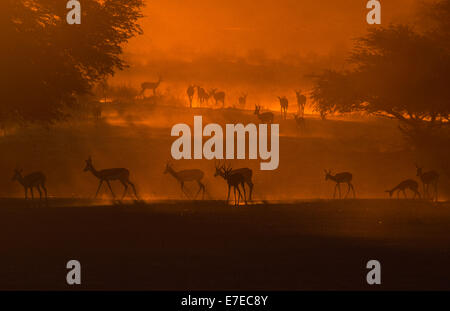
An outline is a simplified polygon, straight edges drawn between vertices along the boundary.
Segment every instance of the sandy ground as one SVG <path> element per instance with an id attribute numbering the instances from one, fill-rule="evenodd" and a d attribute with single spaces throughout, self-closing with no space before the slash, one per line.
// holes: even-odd
<path id="1" fill-rule="evenodd" d="M 421 201 L 399 200 L 363 200 L 329 201 L 324 200 L 293 202 L 259 203 L 246 207 L 228 208 L 223 201 L 188 202 L 183 201 L 113 204 L 103 201 L 60 199 L 51 200 L 48 207 L 33 206 L 19 199 L 0 199 L 0 290 L 59 290 L 74 289 L 97 290 L 374 290 L 450 290 L 450 203 L 440 203 L 436 205 Z M 75 288 L 66 285 L 66 262 L 72 259 L 80 260 L 82 268 L 82 285 Z M 382 286 L 371 287 L 366 284 L 366 262 L 372 259 L 380 260 L 382 267 Z"/>

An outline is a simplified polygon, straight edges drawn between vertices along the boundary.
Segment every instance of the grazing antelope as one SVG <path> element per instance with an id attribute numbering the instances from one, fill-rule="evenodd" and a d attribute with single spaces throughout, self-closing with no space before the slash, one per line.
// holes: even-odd
<path id="1" fill-rule="evenodd" d="M 119 168 L 105 169 L 98 171 L 93 167 L 91 156 L 85 161 L 86 165 L 84 169 L 84 172 L 90 171 L 93 175 L 99 179 L 99 183 L 95 197 L 96 199 L 103 183 L 106 182 L 111 192 L 114 199 L 115 199 L 115 195 L 110 184 L 110 180 L 111 181 L 117 180 L 121 182 L 124 187 L 124 191 L 123 195 L 121 199 L 123 199 L 127 193 L 128 188 L 129 184 L 132 188 L 136 199 L 138 198 L 134 184 L 129 180 L 130 173 L 128 169 L 124 168 Z"/>
<path id="2" fill-rule="evenodd" d="M 190 108 L 192 108 L 192 103 L 195 92 L 195 87 L 192 85 L 190 85 L 187 90 L 186 93 L 187 93 L 190 105 Z"/>
<path id="3" fill-rule="evenodd" d="M 42 192 L 40 188 L 44 190 L 46 202 L 47 200 L 47 190 L 45 186 L 46 179 L 45 175 L 41 172 L 34 172 L 25 176 L 22 176 L 22 169 L 19 170 L 15 169 L 12 181 L 18 181 L 24 188 L 26 201 L 28 198 L 27 194 L 29 189 L 30 189 L 32 201 L 34 199 L 33 188 L 34 187 L 38 190 L 41 202 L 42 199 Z"/>
<path id="4" fill-rule="evenodd" d="M 282 119 L 284 113 L 284 118 L 286 121 L 288 106 L 288 100 L 285 96 L 281 97 L 278 96 L 279 102 L 280 100 L 281 114 Z"/>
<path id="5" fill-rule="evenodd" d="M 262 106 L 255 105 L 255 109 L 254 114 L 259 118 L 261 122 L 266 123 L 273 123 L 274 119 L 274 115 L 272 112 L 268 112 L 260 113 L 261 107 Z"/>
<path id="6" fill-rule="evenodd" d="M 205 89 L 199 86 L 195 86 L 197 87 L 197 96 L 200 106 L 206 101 L 207 102 L 209 98 L 209 96 Z"/>
<path id="7" fill-rule="evenodd" d="M 298 129 L 300 130 L 304 130 L 306 126 L 305 125 L 305 121 L 303 116 L 300 116 L 296 114 L 295 116 L 294 114 L 294 116 L 296 123 Z"/>
<path id="8" fill-rule="evenodd" d="M 153 95 L 155 96 L 156 94 L 156 90 L 159 86 L 162 81 L 162 79 L 160 75 L 158 78 L 158 81 L 154 82 L 145 82 L 141 84 L 141 89 L 142 87 L 141 94 L 142 95 L 147 89 L 153 91 Z"/>
<path id="9" fill-rule="evenodd" d="M 194 198 L 195 199 L 202 190 L 202 199 L 204 199 L 205 189 L 206 191 L 204 184 L 200 181 L 203 179 L 204 175 L 203 171 L 197 169 L 178 171 L 178 172 L 173 169 L 171 164 L 167 162 L 166 167 L 164 174 L 170 173 L 168 174 L 170 174 L 180 183 L 182 192 L 189 198 L 189 194 L 185 192 L 184 185 L 185 182 L 189 182 L 194 181 L 199 185 L 199 189 L 197 193 Z"/>
<path id="10" fill-rule="evenodd" d="M 348 198 L 347 197 L 351 189 L 353 192 L 353 196 L 355 199 L 355 191 L 353 186 L 351 182 L 353 177 L 351 173 L 347 172 L 339 173 L 335 175 L 331 175 L 331 170 L 327 171 L 325 169 L 325 173 L 326 175 L 325 180 L 332 180 L 336 182 L 336 185 L 334 191 L 333 199 L 335 198 L 336 194 L 336 187 L 339 191 L 339 199 L 341 199 L 341 193 L 340 184 L 345 182 L 348 186 L 348 190 L 344 198 Z"/>
<path id="11" fill-rule="evenodd" d="M 217 92 L 217 89 L 212 89 L 210 93 L 210 95 L 214 98 L 216 106 L 217 106 L 219 102 L 222 102 L 222 108 L 224 108 L 225 104 L 225 92 Z"/>
<path id="12" fill-rule="evenodd" d="M 297 90 L 299 91 L 296 91 L 297 102 L 298 108 L 298 112 L 301 118 L 305 117 L 304 116 L 304 112 L 307 101 L 306 95 L 305 97 L 301 92 L 301 90 Z"/>
<path id="13" fill-rule="evenodd" d="M 248 94 L 246 93 L 244 94 L 238 98 L 239 106 L 241 108 L 245 108 L 246 104 L 246 102 Z"/>
<path id="14" fill-rule="evenodd" d="M 244 183 L 248 185 L 249 189 L 249 201 L 252 201 L 252 194 L 254 185 L 252 181 L 252 178 L 253 172 L 251 169 L 247 168 L 242 168 L 238 169 L 232 169 L 231 174 L 237 173 L 242 175 L 244 178 Z M 216 166 L 216 170 L 215 177 L 218 176 L 218 168 L 222 168 L 224 171 L 225 167 L 225 163 L 221 166 L 220 167 L 217 163 Z M 245 191 L 245 187 L 243 184 L 244 191 Z M 244 193 L 245 196 L 245 192 Z"/>
<path id="15" fill-rule="evenodd" d="M 387 194 L 388 192 L 391 198 L 393 194 L 396 190 L 397 192 L 397 198 L 399 198 L 400 192 L 401 191 L 402 191 L 405 197 L 406 198 L 407 198 L 406 189 L 410 189 L 414 194 L 414 199 L 415 199 L 417 195 L 420 199 L 422 197 L 421 196 L 418 190 L 419 186 L 417 182 L 416 181 L 411 179 L 407 179 L 398 184 L 398 185 L 390 190 L 386 190 Z"/>
<path id="16" fill-rule="evenodd" d="M 231 187 L 235 188 L 234 189 L 235 206 L 238 206 L 240 199 L 242 196 L 239 186 L 240 185 L 242 186 L 244 194 L 243 198 L 246 205 L 247 203 L 244 182 L 245 184 L 245 177 L 240 173 L 232 170 L 232 168 L 230 167 L 225 168 L 225 165 L 220 167 L 216 166 L 216 170 L 215 177 L 220 176 L 227 181 L 228 186 L 227 205 L 228 205 L 230 195 Z M 238 196 L 236 195 L 236 191 L 238 192 Z"/>
<path id="17" fill-rule="evenodd" d="M 423 172 L 422 167 L 420 167 L 416 164 L 417 171 L 417 175 L 421 180 L 423 184 L 423 189 L 424 197 L 425 199 L 438 200 L 438 189 L 439 173 L 433 170 L 431 171 Z M 429 191 L 429 187 L 430 185 L 434 188 L 434 192 L 432 196 L 430 197 Z"/>

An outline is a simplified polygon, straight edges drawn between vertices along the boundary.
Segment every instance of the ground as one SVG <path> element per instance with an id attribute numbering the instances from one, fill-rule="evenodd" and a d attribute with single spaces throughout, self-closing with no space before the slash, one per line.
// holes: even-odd
<path id="1" fill-rule="evenodd" d="M 82 269 L 82 284 L 75 289 L 102 290 L 384 290 L 450 290 L 450 203 L 434 204 L 417 200 L 318 200 L 291 202 L 261 202 L 236 208 L 227 205 L 222 201 L 190 202 L 186 201 L 132 202 L 118 204 L 102 201 L 63 199 L 51 199 L 48 207 L 33 205 L 20 199 L 1 199 L 0 204 L 0 239 L 1 247 L 0 289 L 60 290 L 73 289 L 66 284 L 66 262 L 72 259 L 80 260 Z M 380 260 L 382 268 L 382 285 L 373 287 L 366 284 L 366 263 L 372 259 Z"/>

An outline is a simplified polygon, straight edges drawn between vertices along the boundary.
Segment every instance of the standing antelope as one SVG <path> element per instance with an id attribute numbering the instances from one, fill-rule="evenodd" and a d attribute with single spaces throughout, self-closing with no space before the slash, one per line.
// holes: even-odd
<path id="1" fill-rule="evenodd" d="M 240 185 L 242 186 L 244 194 L 243 198 L 246 206 L 247 204 L 244 182 L 245 184 L 245 178 L 240 172 L 233 171 L 231 167 L 225 168 L 224 164 L 222 167 L 216 166 L 216 170 L 215 177 L 220 176 L 227 181 L 228 186 L 227 205 L 228 205 L 230 195 L 231 187 L 235 188 L 234 189 L 235 206 L 238 206 L 240 199 L 242 196 L 239 186 Z M 236 195 L 236 191 L 238 192 L 238 196 Z"/>
<path id="2" fill-rule="evenodd" d="M 153 91 L 153 95 L 155 96 L 156 94 L 156 90 L 159 86 L 162 81 L 162 79 L 160 75 L 158 78 L 158 81 L 154 82 L 145 82 L 141 84 L 141 89 L 142 87 L 141 94 L 142 95 L 147 89 Z"/>
<path id="3" fill-rule="evenodd" d="M 335 198 L 336 194 L 336 187 L 339 191 L 339 199 L 341 199 L 341 193 L 340 184 L 345 182 L 348 186 L 348 190 L 344 198 L 348 198 L 347 197 L 351 189 L 353 192 L 353 196 L 355 199 L 355 191 L 353 186 L 351 182 L 353 177 L 351 173 L 347 172 L 339 173 L 335 175 L 331 175 L 331 170 L 327 171 L 325 169 L 325 173 L 326 175 L 325 180 L 332 180 L 336 182 L 336 185 L 334 191 L 333 199 Z"/>
<path id="4" fill-rule="evenodd" d="M 421 180 L 423 184 L 423 191 L 424 197 L 425 199 L 438 200 L 438 189 L 439 173 L 433 170 L 431 171 L 423 172 L 422 167 L 420 167 L 416 164 L 417 171 L 417 175 Z M 434 192 L 432 196 L 430 197 L 429 191 L 429 187 L 430 185 L 434 188 Z"/>
<path id="5" fill-rule="evenodd" d="M 203 103 L 208 100 L 209 96 L 205 89 L 199 86 L 196 86 L 197 90 L 197 97 L 200 105 L 201 107 Z"/>
<path id="6" fill-rule="evenodd" d="M 239 106 L 241 108 L 245 108 L 246 104 L 246 102 L 248 94 L 246 93 L 244 94 L 238 98 Z"/>
<path id="7" fill-rule="evenodd" d="M 195 92 L 195 89 L 193 85 L 190 85 L 187 90 L 186 93 L 187 93 L 190 105 L 190 108 L 192 108 L 192 103 Z"/>
<path id="8" fill-rule="evenodd" d="M 396 190 L 397 192 L 397 198 L 399 198 L 400 192 L 401 191 L 402 191 L 405 197 L 406 198 L 407 198 L 406 189 L 410 189 L 414 194 L 414 199 L 418 196 L 420 200 L 421 196 L 418 190 L 419 186 L 417 182 L 416 181 L 411 179 L 407 179 L 398 184 L 398 185 L 390 190 L 386 190 L 387 194 L 388 192 L 391 198 L 393 194 Z"/>
<path id="9" fill-rule="evenodd" d="M 285 96 L 281 97 L 278 96 L 279 102 L 280 100 L 281 114 L 282 119 L 284 113 L 284 118 L 286 121 L 288 106 L 288 100 Z"/>
<path id="10" fill-rule="evenodd" d="M 249 189 L 249 201 L 252 201 L 252 194 L 254 185 L 252 181 L 252 178 L 253 172 L 251 169 L 247 168 L 241 168 L 239 169 L 233 169 L 230 174 L 234 174 L 236 173 L 242 175 L 244 179 L 244 183 L 248 185 Z M 225 163 L 221 166 L 220 166 L 216 164 L 216 170 L 215 177 L 219 175 L 218 174 L 220 168 L 224 170 L 225 170 Z M 245 185 L 243 185 L 244 191 L 244 196 L 245 194 Z"/>
<path id="11" fill-rule="evenodd" d="M 255 109 L 254 114 L 259 118 L 261 122 L 265 123 L 269 123 L 269 124 L 273 123 L 274 119 L 274 115 L 272 112 L 268 112 L 260 113 L 261 107 L 262 106 L 255 105 Z"/>
<path id="12" fill-rule="evenodd" d="M 46 179 L 45 175 L 41 172 L 34 172 L 25 176 L 22 176 L 22 169 L 19 170 L 15 169 L 14 174 L 12 181 L 18 181 L 24 188 L 26 201 L 28 198 L 27 194 L 29 189 L 30 189 L 32 201 L 34 199 L 33 188 L 34 186 L 38 190 L 40 198 L 39 200 L 42 201 L 42 193 L 40 187 L 44 190 L 46 202 L 47 200 L 47 190 L 45 186 Z"/>
<path id="13" fill-rule="evenodd" d="M 200 181 L 203 179 L 204 175 L 203 171 L 197 169 L 178 171 L 178 172 L 173 169 L 171 164 L 167 162 L 166 167 L 164 174 L 170 173 L 168 174 L 170 174 L 180 183 L 182 192 L 189 198 L 189 194 L 185 192 L 184 187 L 184 183 L 187 182 L 196 181 L 199 186 L 199 189 L 197 193 L 194 198 L 195 199 L 202 190 L 202 200 L 204 197 L 205 191 L 205 187 L 203 183 Z"/>
<path id="14" fill-rule="evenodd" d="M 224 108 L 225 104 L 225 92 L 217 92 L 217 89 L 212 89 L 210 93 L 210 95 L 214 98 L 216 106 L 217 106 L 219 102 L 222 102 L 222 108 Z"/>
<path id="15" fill-rule="evenodd" d="M 296 91 L 297 103 L 298 107 L 298 111 L 301 118 L 305 117 L 304 116 L 304 112 L 307 101 L 306 95 L 305 97 L 301 92 L 301 90 L 297 90 L 299 91 Z"/>
<path id="16" fill-rule="evenodd" d="M 114 199 L 115 199 L 115 195 L 110 184 L 110 180 L 111 181 L 117 180 L 121 182 L 124 187 L 124 191 L 123 195 L 121 199 L 123 199 L 127 193 L 128 188 L 129 184 L 132 188 L 136 199 L 138 198 L 134 184 L 129 180 L 130 173 L 128 169 L 124 168 L 119 168 L 105 169 L 98 171 L 93 167 L 91 156 L 85 161 L 86 165 L 84 169 L 84 172 L 90 171 L 93 175 L 99 179 L 99 183 L 95 197 L 96 199 L 103 183 L 106 182 L 111 192 Z"/>

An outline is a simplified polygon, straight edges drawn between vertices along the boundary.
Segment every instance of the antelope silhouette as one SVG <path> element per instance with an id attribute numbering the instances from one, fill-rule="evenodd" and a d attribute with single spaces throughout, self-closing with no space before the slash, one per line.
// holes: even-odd
<path id="1" fill-rule="evenodd" d="M 186 93 L 187 93 L 190 105 L 190 108 L 192 108 L 192 103 L 195 92 L 195 87 L 192 85 L 190 85 L 187 90 Z"/>
<path id="2" fill-rule="evenodd" d="M 387 194 L 388 192 L 391 198 L 393 194 L 396 190 L 397 192 L 397 198 L 399 198 L 400 192 L 401 191 L 402 191 L 406 199 L 407 197 L 406 190 L 409 189 L 414 193 L 414 198 L 418 197 L 421 198 L 421 196 L 418 190 L 419 186 L 419 185 L 416 181 L 411 179 L 408 179 L 401 182 L 396 186 L 390 190 L 386 190 Z"/>
<path id="3" fill-rule="evenodd" d="M 34 198 L 33 187 L 37 189 L 40 197 L 39 200 L 40 202 L 42 199 L 42 192 L 40 188 L 44 189 L 45 196 L 45 200 L 48 201 L 47 194 L 47 190 L 45 186 L 46 180 L 45 175 L 41 172 L 34 172 L 24 176 L 22 176 L 23 169 L 15 169 L 12 181 L 17 181 L 24 187 L 25 195 L 25 200 L 29 199 L 28 198 L 28 189 L 30 189 L 32 201 Z"/>
<path id="4" fill-rule="evenodd" d="M 281 112 L 281 116 L 283 119 L 283 116 L 285 121 L 287 117 L 288 104 L 288 100 L 285 96 L 281 97 L 278 96 L 278 98 L 280 102 Z"/>
<path id="5" fill-rule="evenodd" d="M 164 174 L 169 174 L 173 176 L 180 184 L 182 192 L 189 198 L 189 194 L 185 192 L 184 186 L 185 182 L 189 182 L 194 181 L 199 185 L 199 189 L 197 193 L 194 198 L 195 199 L 202 190 L 202 200 L 206 190 L 204 184 L 200 181 L 203 179 L 204 175 L 203 171 L 197 169 L 178 171 L 178 172 L 173 169 L 172 165 L 168 162 L 165 169 Z"/>
<path id="6" fill-rule="evenodd" d="M 246 106 L 246 102 L 248 94 L 246 93 L 244 94 L 238 98 L 239 106 L 240 108 L 244 108 Z"/>
<path id="7" fill-rule="evenodd" d="M 224 165 L 220 167 L 216 166 L 216 170 L 215 177 L 220 176 L 227 181 L 228 186 L 227 205 L 228 205 L 230 194 L 231 188 L 232 186 L 234 190 L 235 206 L 239 205 L 240 198 L 243 197 L 238 185 L 241 185 L 243 189 L 244 194 L 243 196 L 245 204 L 247 205 L 247 203 L 244 182 L 245 184 L 245 177 L 240 173 L 232 170 L 231 166 L 227 167 Z M 238 196 L 236 196 L 236 191 L 238 192 Z"/>
<path id="8" fill-rule="evenodd" d="M 254 114 L 257 115 L 257 116 L 261 122 L 266 123 L 273 123 L 274 119 L 274 115 L 272 112 L 268 112 L 260 113 L 261 107 L 262 106 L 255 105 L 255 109 Z"/>
<path id="9" fill-rule="evenodd" d="M 209 95 L 205 89 L 199 86 L 196 86 L 197 90 L 197 97 L 201 107 L 205 101 L 207 102 L 209 98 Z"/>
<path id="10" fill-rule="evenodd" d="M 162 79 L 160 75 L 158 78 L 158 81 L 154 82 L 145 82 L 141 84 L 141 94 L 145 94 L 144 93 L 147 89 L 153 91 L 153 95 L 155 96 L 156 94 L 156 90 L 159 86 L 162 81 Z"/>
<path id="11" fill-rule="evenodd" d="M 224 108 L 225 104 L 225 96 L 226 98 L 225 92 L 217 92 L 217 89 L 212 89 L 210 93 L 210 95 L 214 98 L 216 106 L 220 103 L 218 102 L 222 102 L 222 108 Z"/>
<path id="12" fill-rule="evenodd" d="M 423 168 L 418 166 L 416 163 L 417 175 L 421 180 L 423 185 L 423 189 L 424 197 L 425 199 L 438 200 L 438 189 L 439 173 L 433 170 L 431 171 L 423 172 Z M 434 188 L 434 192 L 432 196 L 430 196 L 429 189 L 430 185 Z"/>
<path id="13" fill-rule="evenodd" d="M 294 120 L 295 118 L 296 125 L 299 130 L 304 130 L 306 126 L 305 127 L 305 122 L 304 117 L 300 116 L 297 114 L 295 115 L 294 116 Z"/>
<path id="14" fill-rule="evenodd" d="M 236 173 L 242 175 L 244 179 L 244 184 L 247 184 L 249 188 L 249 196 L 248 201 L 252 201 L 252 194 L 254 185 L 252 181 L 253 172 L 251 169 L 247 168 L 241 168 L 237 169 L 233 169 L 230 173 L 230 174 L 234 174 Z M 221 170 L 219 169 L 226 170 L 225 163 L 220 166 L 220 162 L 215 164 L 216 170 L 215 177 L 218 176 L 218 172 Z M 245 189 L 245 185 L 243 185 L 244 191 Z M 244 194 L 245 196 L 245 191 Z"/>
<path id="15" fill-rule="evenodd" d="M 325 180 L 331 180 L 337 183 L 336 184 L 334 191 L 333 198 L 335 198 L 336 194 L 336 187 L 339 191 L 339 199 L 341 199 L 341 193 L 340 184 L 345 182 L 348 186 L 348 190 L 344 198 L 348 198 L 347 197 L 351 189 L 353 192 L 353 196 L 355 199 L 355 191 L 353 186 L 351 182 L 352 182 L 353 176 L 351 173 L 347 172 L 337 173 L 339 174 L 333 175 L 331 174 L 331 170 L 327 171 L 325 169 Z"/>
<path id="16" fill-rule="evenodd" d="M 96 199 L 103 183 L 106 182 L 111 192 L 114 199 L 115 199 L 115 195 L 110 184 L 110 180 L 111 181 L 117 180 L 121 182 L 124 188 L 124 192 L 122 198 L 122 199 L 126 196 L 129 184 L 132 188 L 136 199 L 138 198 L 136 191 L 135 186 L 129 179 L 130 173 L 128 169 L 124 168 L 119 168 L 105 169 L 98 171 L 93 167 L 91 156 L 85 161 L 86 165 L 84 169 L 84 172 L 90 171 L 93 175 L 99 179 L 99 184 L 95 196 Z"/>
<path id="17" fill-rule="evenodd" d="M 298 113 L 301 118 L 305 117 L 304 116 L 304 111 L 306 106 L 307 100 L 306 96 L 304 96 L 301 92 L 301 90 L 297 90 L 299 91 L 296 91 L 297 102 L 298 108 Z"/>

